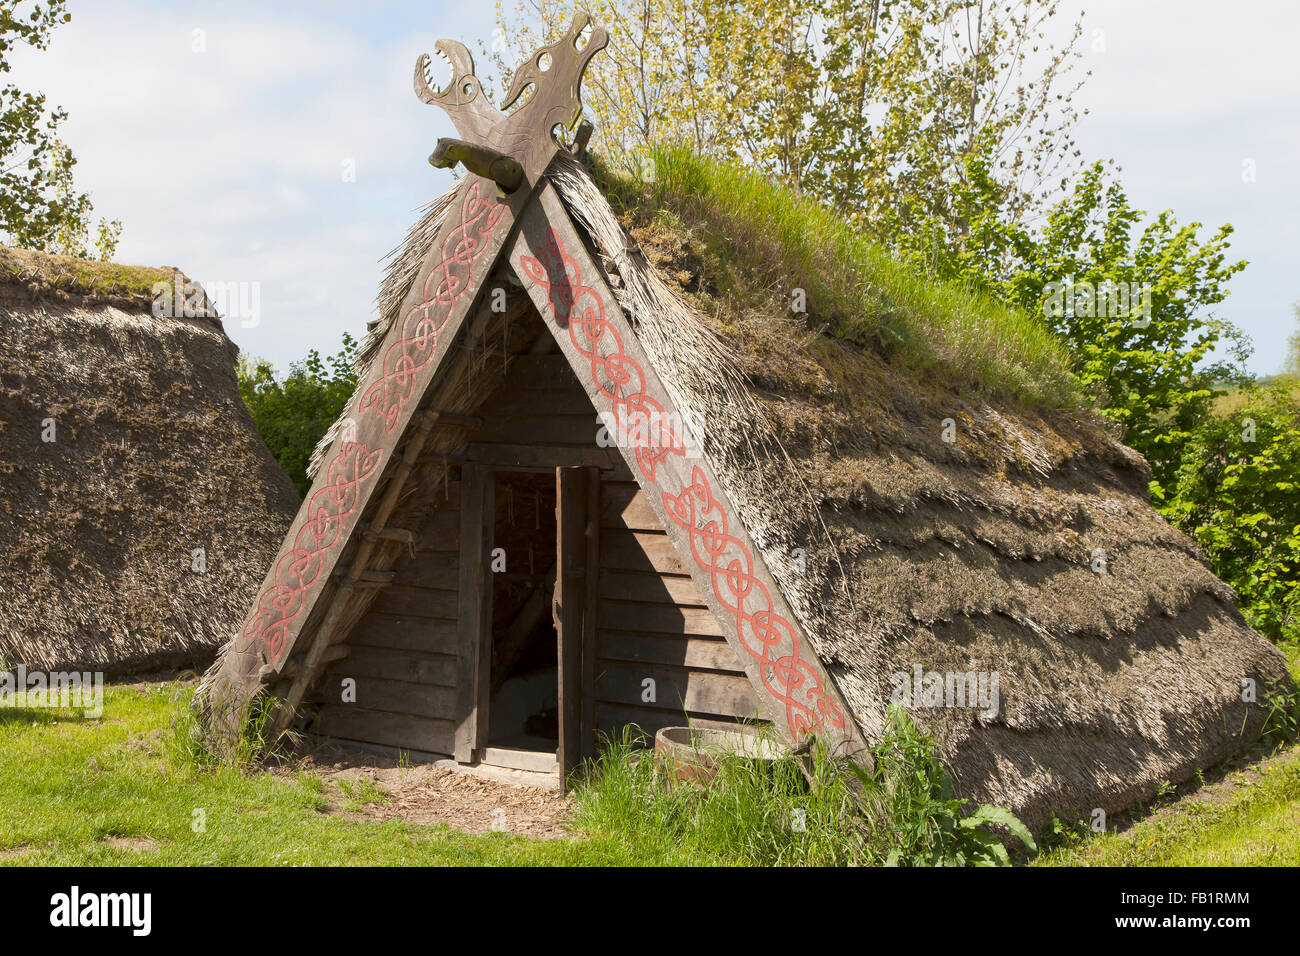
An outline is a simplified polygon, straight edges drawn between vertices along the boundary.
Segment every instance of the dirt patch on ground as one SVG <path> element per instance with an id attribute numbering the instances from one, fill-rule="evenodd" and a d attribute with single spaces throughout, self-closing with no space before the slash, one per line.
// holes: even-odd
<path id="1" fill-rule="evenodd" d="M 282 772 L 308 772 L 324 780 L 323 797 L 329 802 L 326 811 L 352 819 L 399 820 L 420 824 L 444 824 L 472 833 L 503 832 L 545 839 L 573 838 L 568 822 L 575 808 L 572 799 L 549 789 L 498 782 L 458 770 L 426 764 L 402 766 L 396 760 L 330 745 L 313 751 Z"/>
<path id="2" fill-rule="evenodd" d="M 118 849 L 125 849 L 137 852 L 155 851 L 160 845 L 157 840 L 146 837 L 128 837 L 116 836 L 105 838 L 102 842 L 108 846 Z"/>

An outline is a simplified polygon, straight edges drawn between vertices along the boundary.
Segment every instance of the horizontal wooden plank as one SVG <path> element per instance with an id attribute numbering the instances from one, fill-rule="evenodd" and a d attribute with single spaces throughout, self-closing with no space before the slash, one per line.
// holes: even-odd
<path id="1" fill-rule="evenodd" d="M 737 727 L 738 720 L 715 717 L 711 718 L 689 715 L 684 712 L 597 702 L 595 709 L 595 728 L 598 733 L 612 739 L 620 739 L 625 727 L 637 726 L 646 736 L 645 746 L 653 746 L 654 733 L 665 727 L 678 726 L 688 726 L 725 729 Z"/>
<path id="2" fill-rule="evenodd" d="M 416 545 L 417 552 L 425 551 L 440 552 L 448 551 L 456 553 L 459 549 L 459 511 L 436 511 L 430 513 L 427 519 L 417 532 Z"/>
<path id="3" fill-rule="evenodd" d="M 704 607 L 705 603 L 693 579 L 684 575 L 662 575 L 649 573 L 602 570 L 599 582 L 600 597 L 649 603 L 669 604 Z"/>
<path id="4" fill-rule="evenodd" d="M 456 688 L 362 676 L 352 678 L 355 682 L 355 699 L 351 704 L 343 701 L 345 675 L 332 669 L 326 676 L 315 693 L 315 699 L 328 706 L 359 707 L 367 710 L 451 720 L 455 718 Z M 341 665 L 341 670 L 346 670 L 346 665 Z"/>
<path id="5" fill-rule="evenodd" d="M 517 443 L 533 445 L 559 445 L 596 446 L 600 425 L 593 411 L 579 415 L 551 414 L 544 404 L 533 408 L 534 414 L 516 414 L 501 416 L 485 416 L 483 426 L 469 435 L 470 442 Z M 545 408 L 547 414 L 536 414 Z"/>
<path id="6" fill-rule="evenodd" d="M 731 646 L 724 639 L 691 638 L 622 631 L 599 631 L 597 639 L 597 655 L 600 660 L 651 663 L 681 666 L 686 668 L 725 671 L 743 675 L 743 666 Z"/>
<path id="7" fill-rule="evenodd" d="M 608 481 L 602 483 L 602 527 L 630 530 L 664 531 L 663 526 L 646 495 L 635 482 L 618 482 Z"/>
<path id="8" fill-rule="evenodd" d="M 507 383 L 499 392 L 505 394 L 515 389 L 541 391 L 574 390 L 583 391 L 564 354 L 558 352 L 544 355 L 520 355 L 511 359 Z M 489 409 L 492 403 L 490 398 L 486 405 Z"/>
<path id="9" fill-rule="evenodd" d="M 441 754 L 451 754 L 454 724 L 447 720 L 366 710 L 354 705 L 329 705 L 323 709 L 311 729 L 317 733 L 342 739 Z"/>
<path id="10" fill-rule="evenodd" d="M 669 604 L 651 604 L 617 601 L 606 599 L 600 601 L 598 615 L 598 626 L 603 629 L 631 630 L 671 634 L 690 634 L 706 636 L 724 636 L 721 626 L 711 610 L 704 608 L 683 607 Z"/>
<path id="11" fill-rule="evenodd" d="M 427 653 L 452 654 L 456 653 L 458 622 L 450 619 L 434 619 L 398 616 L 378 613 L 372 610 L 361 619 L 348 635 L 346 644 L 401 650 L 413 650 Z"/>
<path id="12" fill-rule="evenodd" d="M 394 585 L 430 588 L 445 590 L 455 590 L 458 586 L 458 571 L 459 555 L 455 551 L 417 553 L 414 557 L 407 556 L 400 560 L 396 569 L 398 573 Z"/>
<path id="13" fill-rule="evenodd" d="M 597 661 L 595 695 L 597 700 L 613 703 L 713 715 L 740 717 L 755 717 L 759 715 L 758 700 L 747 677 L 653 664 L 607 663 Z M 644 683 L 647 679 L 654 680 L 654 701 L 643 699 L 647 689 Z"/>
<path id="14" fill-rule="evenodd" d="M 591 466 L 611 469 L 619 459 L 618 450 L 613 448 L 604 449 L 594 446 L 535 446 L 505 443 L 476 443 L 467 446 L 466 457 L 476 462 L 505 467 L 544 467 Z"/>
<path id="15" fill-rule="evenodd" d="M 517 388 L 512 380 L 508 389 L 496 393 L 484 405 L 481 412 L 485 415 L 500 416 L 535 414 L 540 408 L 557 415 L 587 415 L 594 421 L 595 411 L 591 401 L 582 389 L 575 383 L 572 387 L 551 391 Z"/>
<path id="16" fill-rule="evenodd" d="M 331 673 L 340 677 L 370 677 L 449 687 L 455 686 L 457 677 L 456 658 L 451 655 L 422 653 L 414 651 L 364 646 L 352 646 L 349 656 L 331 666 Z"/>
<path id="17" fill-rule="evenodd" d="M 487 765 L 539 773 L 555 773 L 558 768 L 557 755 L 556 751 L 535 751 L 513 748 L 489 746 L 485 748 L 481 762 Z"/>
<path id="18" fill-rule="evenodd" d="M 601 567 L 606 568 L 665 574 L 689 574 L 675 547 L 666 534 L 607 530 L 601 537 Z"/>
<path id="19" fill-rule="evenodd" d="M 397 615 L 445 619 L 458 619 L 458 591 L 451 589 L 433 589 L 394 585 L 382 591 L 372 606 L 374 612 Z"/>

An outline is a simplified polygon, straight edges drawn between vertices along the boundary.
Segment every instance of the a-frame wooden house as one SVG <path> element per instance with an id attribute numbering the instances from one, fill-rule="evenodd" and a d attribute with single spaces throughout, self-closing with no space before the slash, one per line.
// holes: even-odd
<path id="1" fill-rule="evenodd" d="M 447 111 L 464 141 L 442 141 L 431 162 L 464 162 L 468 173 L 414 231 L 407 258 L 393 269 L 402 300 L 389 323 L 373 331 L 372 358 L 346 415 L 330 435 L 315 480 L 243 627 L 207 677 L 201 693 L 212 727 L 232 733 L 263 689 L 278 701 L 277 728 L 311 703 L 315 730 L 338 738 L 425 754 L 454 754 L 456 761 L 569 771 L 593 746 L 595 735 L 635 723 L 646 731 L 684 722 L 770 721 L 791 738 L 816 731 L 842 750 L 858 748 L 852 719 L 802 632 L 690 428 L 702 410 L 679 409 L 546 173 L 587 137 L 579 126 L 581 73 L 608 38 L 580 15 L 562 41 L 536 52 L 518 71 L 506 105 L 528 98 L 509 115 L 488 104 L 463 45 L 439 42 L 455 73 L 444 91 L 429 88 L 424 56 L 415 69 L 416 94 Z"/>
<path id="2" fill-rule="evenodd" d="M 314 482 L 246 618 L 200 686 L 198 702 L 214 736 L 238 734 L 254 700 L 275 701 L 269 731 L 295 726 L 374 747 L 565 772 L 591 750 L 595 733 L 694 722 L 764 721 L 791 742 L 813 732 L 853 759 L 884 732 L 890 702 L 900 702 L 935 740 L 962 796 L 1009 807 L 1030 825 L 1121 809 L 1238 752 L 1259 736 L 1276 693 L 1294 693 L 1281 654 L 1247 626 L 1197 546 L 1150 507 L 1147 464 L 1083 410 L 989 384 L 944 361 L 944 335 L 981 336 L 980 308 L 944 312 L 951 295 L 926 300 L 938 346 L 919 364 L 877 339 L 828 334 L 781 307 L 750 324 L 702 316 L 644 255 L 661 253 L 578 159 L 581 73 L 608 38 L 579 16 L 566 36 L 522 64 L 502 112 L 487 102 L 464 46 L 442 42 L 454 77 L 435 93 L 417 63 L 416 93 L 449 113 L 462 139 L 440 141 L 431 161 L 467 167 L 455 189 L 428 209 L 384 279 L 379 319 L 362 349 L 357 393 L 318 451 Z M 889 312 L 888 294 L 862 283 L 862 314 Z M 1004 341 L 989 335 L 993 359 L 1017 360 Z"/>

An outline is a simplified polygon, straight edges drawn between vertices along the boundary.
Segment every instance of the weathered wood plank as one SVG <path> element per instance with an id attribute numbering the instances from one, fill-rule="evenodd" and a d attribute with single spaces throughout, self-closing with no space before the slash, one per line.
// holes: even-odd
<path id="1" fill-rule="evenodd" d="M 346 644 L 402 650 L 411 650 L 452 655 L 457 653 L 458 622 L 453 619 L 433 619 L 398 616 L 380 613 L 372 610 L 357 623 L 348 636 Z"/>
<path id="2" fill-rule="evenodd" d="M 417 552 L 459 552 L 459 494 L 456 495 L 456 511 L 436 511 L 431 513 L 417 534 L 416 543 Z M 441 501 L 441 495 L 437 495 L 437 499 Z"/>
<path id="3" fill-rule="evenodd" d="M 405 586 L 455 591 L 459 585 L 459 556 L 457 552 L 420 552 L 413 558 L 406 555 L 397 567 L 397 576 L 394 586 Z"/>
<path id="4" fill-rule="evenodd" d="M 375 600 L 371 608 L 374 612 L 393 615 L 445 619 L 453 619 L 457 616 L 458 602 L 457 591 L 449 589 L 436 589 L 395 584 L 385 589 Z"/>
<path id="5" fill-rule="evenodd" d="M 498 391 L 483 405 L 482 412 L 484 416 L 505 417 L 516 415 L 535 415 L 541 410 L 553 415 L 585 415 L 590 422 L 595 422 L 595 412 L 590 400 L 575 380 L 571 386 L 560 391 L 539 391 L 520 388 L 512 377 L 508 388 Z"/>
<path id="6" fill-rule="evenodd" d="M 629 532 L 606 529 L 607 533 L 602 536 L 602 565 L 609 569 L 665 574 L 684 574 L 688 572 L 674 544 L 665 533 Z"/>
<path id="7" fill-rule="evenodd" d="M 455 687 L 457 678 L 457 660 L 449 655 L 364 646 L 353 646 L 347 659 L 332 665 L 332 672 L 339 677 L 369 677 L 448 687 Z"/>
<path id="8" fill-rule="evenodd" d="M 707 608 L 695 608 L 666 604 L 644 604 L 607 600 L 600 601 L 598 624 L 601 629 L 633 630 L 669 634 L 690 634 L 706 636 L 723 636 L 723 631 L 713 612 Z"/>
<path id="9" fill-rule="evenodd" d="M 693 670 L 657 664 L 638 664 L 618 662 L 598 662 L 595 689 L 597 700 L 613 703 L 737 717 L 759 717 L 759 705 L 754 691 L 746 676 Z M 648 700 L 651 690 L 646 680 L 653 680 L 654 700 Z"/>
<path id="10" fill-rule="evenodd" d="M 608 570 L 602 577 L 599 587 L 601 597 L 619 600 L 629 600 L 647 603 L 671 604 L 704 607 L 705 602 L 692 578 L 684 575 L 666 575 Z"/>
<path id="11" fill-rule="evenodd" d="M 458 646 L 459 691 L 454 753 L 458 762 L 470 763 L 487 743 L 491 655 L 491 591 L 487 577 L 487 558 L 491 541 L 493 513 L 493 482 L 489 473 L 481 466 L 467 465 L 462 470 L 459 611 L 460 632 Z"/>
<path id="12" fill-rule="evenodd" d="M 617 460 L 617 450 L 612 448 L 606 449 L 595 447 L 561 446 L 535 446 L 505 443 L 474 442 L 467 447 L 466 458 L 478 463 L 508 467 L 535 467 L 548 468 L 571 466 L 593 466 L 603 468 L 612 468 Z"/>
<path id="13" fill-rule="evenodd" d="M 562 785 L 580 761 L 579 708 L 582 633 L 586 586 L 586 540 L 589 470 L 581 468 L 562 468 L 557 470 L 557 524 L 558 558 L 556 631 L 559 673 L 558 690 L 559 736 L 558 759 Z"/>
<path id="14" fill-rule="evenodd" d="M 602 523 L 605 527 L 626 530 L 663 531 L 663 526 L 648 499 L 635 482 L 608 482 L 604 485 L 602 508 Z"/>
<path id="15" fill-rule="evenodd" d="M 485 417 L 484 425 L 470 436 L 471 442 L 514 443 L 533 445 L 548 445 L 594 447 L 600 426 L 595 417 L 594 412 L 577 416 L 539 413 L 544 406 L 533 409 L 533 414 Z"/>
<path id="16" fill-rule="evenodd" d="M 571 391 L 576 388 L 581 388 L 567 360 L 559 353 L 539 355 L 531 354 L 517 356 L 511 359 L 507 390 L 536 391 Z"/>
<path id="17" fill-rule="evenodd" d="M 404 750 L 448 754 L 452 748 L 454 725 L 452 721 L 366 710 L 353 705 L 333 705 L 323 709 L 312 729 L 316 732 L 331 737 L 396 747 Z"/>
<path id="18" fill-rule="evenodd" d="M 603 576 L 600 564 L 600 537 L 601 475 L 595 469 L 588 471 L 585 540 L 585 558 L 587 577 L 583 615 L 583 628 L 581 652 L 581 701 L 579 731 L 580 756 L 585 759 L 594 756 L 594 694 L 599 593 Z"/>
<path id="19" fill-rule="evenodd" d="M 596 652 L 599 659 L 611 661 L 640 662 L 673 665 L 693 669 L 707 669 L 743 674 L 743 666 L 730 645 L 723 639 L 686 638 L 634 632 L 598 631 Z"/>
<path id="20" fill-rule="evenodd" d="M 343 674 L 341 670 L 329 670 L 316 693 L 317 700 L 330 707 L 348 707 L 355 706 L 368 710 L 433 718 L 449 721 L 454 720 L 457 694 L 455 688 L 364 676 L 355 676 L 355 702 L 343 703 L 343 680 L 350 675 Z"/>

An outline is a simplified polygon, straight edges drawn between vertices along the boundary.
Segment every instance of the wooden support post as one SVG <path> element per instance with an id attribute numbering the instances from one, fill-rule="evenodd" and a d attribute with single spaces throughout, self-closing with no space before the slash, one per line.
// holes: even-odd
<path id="1" fill-rule="evenodd" d="M 558 548 L 556 594 L 557 616 L 559 750 L 557 754 L 562 786 L 567 786 L 568 775 L 577 767 L 581 757 L 580 705 L 581 693 L 581 652 L 583 640 L 583 622 L 587 588 L 587 554 L 586 537 L 590 470 L 582 467 L 557 467 L 557 534 Z"/>
<path id="2" fill-rule="evenodd" d="M 488 564 L 494 520 L 492 472 L 479 465 L 466 465 L 462 471 L 460 540 L 457 726 L 454 741 L 454 758 L 461 763 L 474 763 L 486 746 L 488 736 L 491 654 L 491 588 L 488 576 Z"/>
<path id="3" fill-rule="evenodd" d="M 602 510 L 600 472 L 599 468 L 587 468 L 587 493 L 585 539 L 585 552 L 586 590 L 583 614 L 581 657 L 581 696 L 579 729 L 580 741 L 580 758 L 595 757 L 595 718 L 594 714 L 595 694 L 596 633 L 600 590 L 600 527 Z"/>

